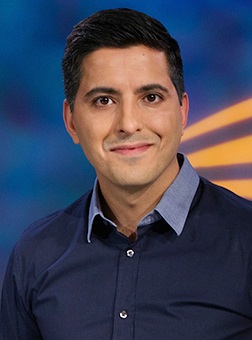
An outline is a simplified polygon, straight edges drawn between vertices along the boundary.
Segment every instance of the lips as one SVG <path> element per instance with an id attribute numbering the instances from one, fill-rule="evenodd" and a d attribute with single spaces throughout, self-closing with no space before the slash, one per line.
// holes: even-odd
<path id="1" fill-rule="evenodd" d="M 120 154 L 125 155 L 138 155 L 144 152 L 150 148 L 151 144 L 147 143 L 137 143 L 133 144 L 126 144 L 120 145 L 110 148 L 110 151 Z"/>

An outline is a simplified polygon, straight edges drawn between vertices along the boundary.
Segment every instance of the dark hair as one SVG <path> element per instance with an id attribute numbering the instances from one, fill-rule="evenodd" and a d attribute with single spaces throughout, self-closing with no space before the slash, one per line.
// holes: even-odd
<path id="1" fill-rule="evenodd" d="M 122 48 L 138 45 L 143 45 L 161 51 L 165 52 L 168 64 L 168 71 L 172 81 L 176 89 L 180 102 L 184 92 L 183 66 L 178 43 L 171 36 L 160 22 L 143 13 L 134 10 L 122 8 L 117 9 L 103 10 L 98 12 L 78 23 L 67 38 L 66 45 L 62 62 L 65 94 L 71 110 L 73 110 L 75 98 L 79 87 L 82 75 L 81 70 L 82 61 L 85 56 L 98 49 L 103 47 Z"/>

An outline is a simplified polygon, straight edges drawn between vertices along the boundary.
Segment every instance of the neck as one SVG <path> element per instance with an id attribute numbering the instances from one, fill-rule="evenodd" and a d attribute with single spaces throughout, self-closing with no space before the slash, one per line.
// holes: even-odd
<path id="1" fill-rule="evenodd" d="M 119 232 L 120 232 L 128 237 L 134 237 L 136 234 L 138 225 L 141 219 L 147 214 L 154 209 L 157 204 L 161 198 L 162 194 L 153 196 L 147 189 L 143 192 L 136 192 L 133 194 L 128 192 L 123 194 L 121 189 L 119 193 L 117 192 L 112 192 L 110 189 L 109 195 L 102 191 L 101 204 L 104 215 L 115 223 Z"/>
<path id="2" fill-rule="evenodd" d="M 174 180 L 179 170 L 179 166 L 176 173 L 170 178 L 166 176 L 147 186 L 135 188 L 131 188 L 115 185 L 110 182 L 104 181 L 99 178 L 100 189 L 102 194 L 100 200 L 103 214 L 117 225 L 118 231 L 130 238 L 136 239 L 138 225 L 141 219 L 155 208 L 166 190 Z"/>

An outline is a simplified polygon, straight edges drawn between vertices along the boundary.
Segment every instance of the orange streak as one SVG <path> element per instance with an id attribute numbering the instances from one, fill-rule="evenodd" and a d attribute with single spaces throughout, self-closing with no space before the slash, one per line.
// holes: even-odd
<path id="1" fill-rule="evenodd" d="M 203 149 L 193 153 L 187 155 L 194 167 L 203 167 L 222 166 L 227 165 L 238 164 L 251 163 L 251 176 L 252 174 L 252 135 L 246 137 L 219 144 L 215 146 Z"/>
<path id="2" fill-rule="evenodd" d="M 185 142 L 195 137 L 202 135 L 211 131 L 219 129 L 224 127 L 247 119 L 252 117 L 252 98 L 232 106 L 214 114 L 190 126 L 185 129 L 185 133 L 181 142 Z"/>

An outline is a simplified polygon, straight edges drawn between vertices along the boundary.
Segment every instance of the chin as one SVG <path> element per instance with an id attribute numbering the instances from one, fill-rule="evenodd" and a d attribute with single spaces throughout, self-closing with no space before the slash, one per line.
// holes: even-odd
<path id="1" fill-rule="evenodd" d="M 144 187 L 148 187 L 149 185 L 153 184 L 153 180 L 149 179 L 150 178 L 128 177 L 125 176 L 116 181 L 119 186 L 129 189 L 134 190 L 132 189 L 136 190 L 140 189 Z"/>

